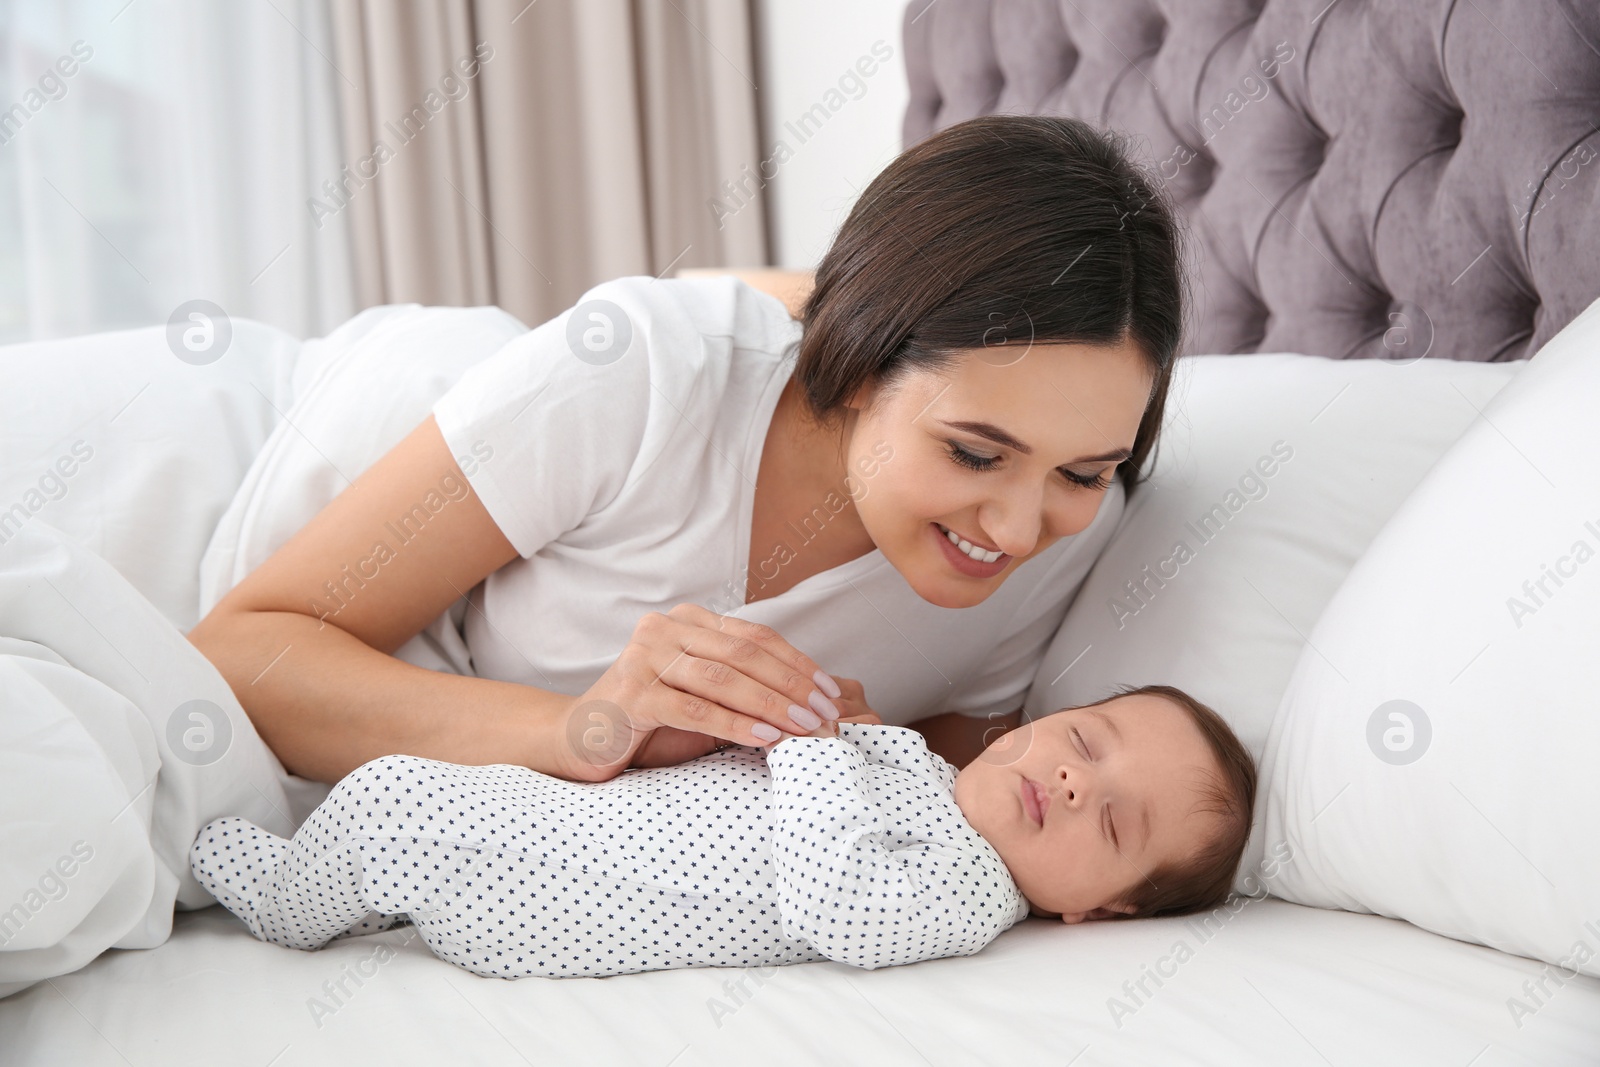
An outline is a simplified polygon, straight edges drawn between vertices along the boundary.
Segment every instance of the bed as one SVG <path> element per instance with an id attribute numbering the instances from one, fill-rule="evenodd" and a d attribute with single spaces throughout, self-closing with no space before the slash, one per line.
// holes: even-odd
<path id="1" fill-rule="evenodd" d="M 525 325 L 495 309 L 379 307 L 310 342 L 235 320 L 225 355 L 197 356 L 162 327 L 0 349 L 0 508 L 0 792 L 7 833 L 0 933 L 9 949 L 32 939 L 34 977 L 0 1000 L 0 1062 L 23 1064 L 339 1063 L 365 1057 L 408 1063 L 817 1063 L 1593 1064 L 1600 1061 L 1600 884 L 1588 844 L 1600 805 L 1581 775 L 1540 771 L 1516 741 L 1493 740 L 1496 773 L 1529 789 L 1478 792 L 1473 702 L 1403 690 L 1433 711 L 1434 748 L 1406 770 L 1351 737 L 1337 695 L 1439 655 L 1473 695 L 1495 695 L 1501 672 L 1537 668 L 1569 688 L 1597 688 L 1569 642 L 1591 638 L 1598 605 L 1574 572 L 1509 641 L 1468 661 L 1446 620 L 1476 610 L 1447 596 L 1491 564 L 1468 555 L 1473 502 L 1450 492 L 1471 471 L 1489 471 L 1535 527 L 1600 517 L 1600 485 L 1556 451 L 1593 456 L 1600 439 L 1565 407 L 1600 389 L 1600 250 L 1591 146 L 1600 117 L 1600 16 L 1574 5 L 1424 4 L 913 0 L 903 15 L 907 144 L 962 118 L 999 111 L 1076 115 L 1136 134 L 1192 222 L 1201 301 L 1155 468 L 1075 602 L 1029 694 L 1028 715 L 1095 698 L 1120 680 L 1180 683 L 1225 713 L 1264 764 L 1256 833 L 1232 901 L 1205 915 L 1124 923 L 1019 923 L 978 955 L 870 972 L 824 962 L 763 971 L 699 969 L 594 979 L 485 981 L 433 958 L 405 925 L 301 954 L 252 940 L 235 918 L 160 875 L 195 822 L 227 809 L 290 828 L 320 799 L 320 788 L 285 775 L 182 634 L 229 587 L 421 418 L 434 395 Z M 1562 704 L 1538 756 L 1581 769 L 1597 737 Z M 442 671 L 467 669 L 448 613 L 397 653 Z M 1507 572 L 1538 579 L 1549 555 L 1528 530 L 1498 529 L 1497 545 L 1536 542 Z M 1225 522 L 1174 564 L 1173 533 L 1208 514 Z M 1427 769 L 1441 771 L 1477 811 L 1441 808 Z M 397 386 L 382 406 L 352 403 L 380 368 Z M 119 829 L 85 861 L 67 845 L 110 821 Z M 1552 520 L 1545 480 L 1573 504 Z M 1394 594 L 1437 575 L 1428 597 Z M 1545 924 L 1572 910 L 1594 927 Z M 1516 583 L 1495 573 L 1493 608 Z"/>

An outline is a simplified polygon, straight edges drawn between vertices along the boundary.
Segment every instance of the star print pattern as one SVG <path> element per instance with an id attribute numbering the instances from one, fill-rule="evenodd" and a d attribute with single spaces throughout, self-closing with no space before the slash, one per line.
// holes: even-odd
<path id="1" fill-rule="evenodd" d="M 769 750 L 735 746 L 677 766 L 629 770 L 604 783 L 575 783 L 515 765 L 467 766 L 396 754 L 375 759 L 345 776 L 288 841 L 237 817 L 221 817 L 202 828 L 190 850 L 190 868 L 202 885 L 262 940 L 303 950 L 410 921 L 435 955 L 480 975 L 503 978 L 605 976 L 676 967 L 780 965 L 829 959 L 867 969 L 977 951 L 1028 914 L 1027 904 L 996 851 L 968 823 L 953 800 L 954 767 L 927 749 L 920 732 L 897 726 L 842 724 L 838 738 L 789 737 Z"/>

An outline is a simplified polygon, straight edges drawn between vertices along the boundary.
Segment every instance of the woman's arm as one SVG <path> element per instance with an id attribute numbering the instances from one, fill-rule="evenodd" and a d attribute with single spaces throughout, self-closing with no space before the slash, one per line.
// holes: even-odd
<path id="1" fill-rule="evenodd" d="M 188 634 L 189 640 L 222 672 L 262 737 L 291 773 L 330 783 L 374 757 L 398 753 L 474 765 L 511 761 L 567 778 L 565 718 L 574 698 L 529 686 L 433 671 L 398 660 L 391 654 L 495 570 L 518 555 L 472 491 L 432 514 L 420 504 L 449 477 L 468 485 L 431 415 L 232 590 Z M 394 541 L 384 525 L 403 516 L 426 525 L 358 586 L 347 568 L 372 555 L 374 543 Z M 328 586 L 341 587 L 342 604 L 330 597 Z"/>
<path id="2" fill-rule="evenodd" d="M 959 769 L 974 759 L 997 739 L 1020 725 L 1022 707 L 1008 714 L 992 714 L 987 718 L 979 718 L 952 712 L 924 718 L 906 725 L 923 733 L 929 749 Z"/>

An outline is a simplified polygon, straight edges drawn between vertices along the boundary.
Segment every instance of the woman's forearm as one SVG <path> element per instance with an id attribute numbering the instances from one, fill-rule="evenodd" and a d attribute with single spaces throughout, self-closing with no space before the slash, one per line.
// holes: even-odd
<path id="1" fill-rule="evenodd" d="M 472 765 L 514 763 L 560 777 L 572 777 L 566 756 L 565 713 L 574 698 L 529 686 L 420 668 L 377 650 L 333 624 L 296 612 L 259 611 L 212 614 L 188 633 L 189 640 L 219 669 L 265 741 L 290 773 L 330 784 L 365 762 L 384 755 L 402 754 Z"/>

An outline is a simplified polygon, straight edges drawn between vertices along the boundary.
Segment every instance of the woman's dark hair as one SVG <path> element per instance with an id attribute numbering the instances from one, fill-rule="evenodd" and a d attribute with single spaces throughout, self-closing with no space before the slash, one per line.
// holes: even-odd
<path id="1" fill-rule="evenodd" d="M 999 344 L 1070 342 L 1114 346 L 1131 339 L 1154 370 L 1154 385 L 1129 458 L 1117 468 L 1127 490 L 1140 481 L 1157 439 L 1173 365 L 1182 339 L 1187 297 L 1180 223 L 1161 183 L 1132 161 L 1122 136 L 1067 117 L 992 115 L 953 124 L 900 153 L 860 195 L 815 272 L 814 288 L 800 312 L 803 328 L 795 372 L 810 410 L 821 423 L 836 417 L 862 385 L 877 383 L 887 396 L 914 370 L 942 371 L 953 364 L 958 351 Z"/>

